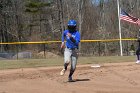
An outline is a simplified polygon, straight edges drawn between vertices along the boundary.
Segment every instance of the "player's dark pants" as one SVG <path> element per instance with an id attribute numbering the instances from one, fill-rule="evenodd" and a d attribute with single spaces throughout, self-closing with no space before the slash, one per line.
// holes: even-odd
<path id="1" fill-rule="evenodd" d="M 136 49 L 137 60 L 140 60 L 140 47 L 138 47 L 137 51 Z"/>
<path id="2" fill-rule="evenodd" d="M 64 55 L 64 67 L 67 71 L 67 67 L 70 62 L 71 62 L 71 67 L 69 76 L 70 78 L 73 74 L 76 68 L 77 61 L 78 57 L 77 52 L 78 54 L 78 49 L 71 49 L 65 48 Z"/>

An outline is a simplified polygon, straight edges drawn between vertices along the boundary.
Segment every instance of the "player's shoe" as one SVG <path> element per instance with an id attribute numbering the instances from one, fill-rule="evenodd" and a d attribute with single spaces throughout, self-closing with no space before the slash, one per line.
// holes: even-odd
<path id="1" fill-rule="evenodd" d="M 140 62 L 140 60 L 138 60 L 137 59 L 136 64 L 139 64 Z"/>
<path id="2" fill-rule="evenodd" d="M 64 75 L 66 70 L 65 69 L 62 69 L 61 73 L 60 71 L 60 75 Z"/>
<path id="3" fill-rule="evenodd" d="M 68 77 L 68 82 L 76 82 L 72 79 L 72 75 L 71 77 Z"/>

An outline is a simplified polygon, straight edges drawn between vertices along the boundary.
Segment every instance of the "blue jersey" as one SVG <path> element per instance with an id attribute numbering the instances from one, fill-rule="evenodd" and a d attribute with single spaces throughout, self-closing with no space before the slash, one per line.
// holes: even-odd
<path id="1" fill-rule="evenodd" d="M 78 48 L 78 47 L 80 40 L 80 35 L 79 31 L 76 30 L 76 31 L 72 33 L 68 30 L 65 30 L 62 35 L 62 41 L 63 43 L 65 39 L 66 41 L 66 47 L 69 48 Z M 67 33 L 69 33 L 73 36 L 72 37 L 75 41 L 74 43 L 68 35 L 67 37 Z"/>

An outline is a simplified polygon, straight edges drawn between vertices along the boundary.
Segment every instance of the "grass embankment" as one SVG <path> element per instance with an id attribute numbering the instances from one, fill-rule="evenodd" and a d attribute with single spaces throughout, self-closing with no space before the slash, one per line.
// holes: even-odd
<path id="1" fill-rule="evenodd" d="M 11 60 L 0 60 L 0 67 L 1 71 L 3 69 L 8 69 L 23 68 L 28 68 L 41 67 L 56 66 L 62 66 L 63 64 L 63 57 L 59 57 L 61 58 L 57 58 L 43 59 L 27 59 Z M 105 63 L 109 63 L 124 62 L 133 62 L 137 59 L 136 58 L 135 56 L 121 56 L 123 57 L 119 56 L 104 56 L 102 57 L 79 57 L 78 62 L 78 64 L 95 64 L 99 63 L 100 64 Z"/>

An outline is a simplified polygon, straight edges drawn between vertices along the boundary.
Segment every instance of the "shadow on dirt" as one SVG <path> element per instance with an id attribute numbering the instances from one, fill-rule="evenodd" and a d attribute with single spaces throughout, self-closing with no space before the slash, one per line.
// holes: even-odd
<path id="1" fill-rule="evenodd" d="M 90 79 L 75 79 L 75 81 L 90 81 Z"/>
<path id="2" fill-rule="evenodd" d="M 90 81 L 90 79 L 75 79 L 71 81 L 67 81 L 70 82 L 79 82 L 86 81 Z"/>

